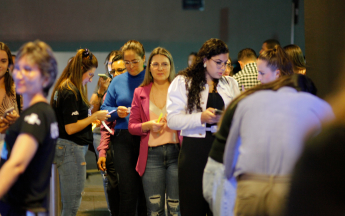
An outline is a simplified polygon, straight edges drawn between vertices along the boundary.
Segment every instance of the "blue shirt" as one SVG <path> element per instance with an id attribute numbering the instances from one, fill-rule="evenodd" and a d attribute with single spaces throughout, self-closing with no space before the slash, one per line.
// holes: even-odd
<path id="1" fill-rule="evenodd" d="M 101 107 L 101 110 L 108 110 L 109 112 L 115 109 L 119 106 L 131 107 L 131 104 L 133 99 L 134 91 L 143 81 L 145 74 L 145 69 L 138 74 L 139 75 L 133 76 L 126 72 L 115 77 L 112 81 L 108 88 L 107 94 L 103 104 Z M 115 129 L 128 129 L 129 114 L 124 118 L 120 118 L 115 111 L 107 121 L 116 121 Z"/>
<path id="2" fill-rule="evenodd" d="M 290 174 L 303 148 L 303 142 L 306 135 L 312 129 L 321 128 L 321 122 L 327 118 L 333 118 L 333 113 L 329 104 L 321 99 L 308 93 L 302 92 L 298 92 L 294 89 L 290 87 L 282 87 L 277 91 L 265 90 L 259 91 L 245 98 L 239 102 L 235 112 L 225 150 L 224 155 L 225 174 L 229 178 L 234 174 L 236 177 L 241 174 L 286 175 Z M 237 144 L 239 147 L 239 154 L 237 163 L 233 160 Z M 235 169 L 233 165 L 236 164 Z"/>

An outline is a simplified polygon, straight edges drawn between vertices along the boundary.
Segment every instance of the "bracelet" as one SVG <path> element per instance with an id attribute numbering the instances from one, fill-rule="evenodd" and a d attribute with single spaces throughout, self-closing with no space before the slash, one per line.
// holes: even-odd
<path id="1" fill-rule="evenodd" d="M 102 95 L 97 92 L 97 96 L 100 98 L 103 98 L 103 95 Z"/>

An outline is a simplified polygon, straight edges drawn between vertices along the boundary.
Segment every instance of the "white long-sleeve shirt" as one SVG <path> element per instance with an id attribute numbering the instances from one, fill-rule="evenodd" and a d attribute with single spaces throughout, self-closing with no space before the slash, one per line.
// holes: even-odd
<path id="1" fill-rule="evenodd" d="M 170 86 L 168 90 L 167 103 L 167 121 L 168 127 L 174 130 L 181 130 L 181 135 L 183 136 L 204 138 L 206 135 L 206 124 L 201 123 L 201 112 L 194 109 L 192 113 L 186 112 L 187 102 L 188 97 L 186 87 L 186 78 L 180 75 L 174 79 Z M 216 88 L 223 100 L 226 108 L 231 101 L 240 93 L 236 80 L 231 77 L 227 76 L 220 79 Z M 209 87 L 206 83 L 204 89 L 201 93 L 200 104 L 203 111 L 207 109 L 206 108 L 209 92 Z"/>

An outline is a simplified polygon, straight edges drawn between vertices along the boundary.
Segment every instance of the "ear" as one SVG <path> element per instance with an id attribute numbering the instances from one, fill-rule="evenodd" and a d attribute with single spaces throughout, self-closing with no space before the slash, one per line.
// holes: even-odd
<path id="1" fill-rule="evenodd" d="M 204 64 L 207 60 L 207 58 L 203 58 L 203 62 Z"/>
<path id="2" fill-rule="evenodd" d="M 240 61 L 237 62 L 240 64 L 241 71 L 243 69 L 245 65 L 244 66 L 244 62 Z"/>
<path id="3" fill-rule="evenodd" d="M 43 88 L 47 87 L 48 83 L 49 85 L 50 79 L 50 78 L 46 76 L 45 77 L 44 75 L 42 84 Z"/>
<path id="4" fill-rule="evenodd" d="M 279 78 L 281 73 L 280 74 L 280 70 L 278 68 L 275 72 L 276 74 L 276 78 Z"/>

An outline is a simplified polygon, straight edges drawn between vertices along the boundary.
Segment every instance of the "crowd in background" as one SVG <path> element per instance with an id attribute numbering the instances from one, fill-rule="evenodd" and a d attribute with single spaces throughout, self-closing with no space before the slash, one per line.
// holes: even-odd
<path id="1" fill-rule="evenodd" d="M 116 216 L 155 215 L 187 216 L 214 215 L 307 215 L 311 211 L 315 215 L 335 215 L 344 213 L 344 206 L 338 199 L 345 191 L 336 192 L 327 183 L 322 175 L 327 172 L 333 180 L 337 178 L 337 171 L 325 168 L 319 156 L 328 148 L 335 154 L 339 154 L 345 150 L 324 144 L 334 138 L 343 141 L 342 107 L 336 107 L 334 112 L 329 104 L 316 96 L 317 89 L 312 80 L 306 76 L 307 67 L 301 49 L 296 45 L 281 46 L 277 40 L 271 39 L 264 41 L 258 56 L 252 48 L 244 48 L 238 54 L 236 65 L 229 56 L 228 46 L 221 40 L 212 38 L 206 41 L 197 53 L 193 52 L 188 56 L 188 66 L 180 72 L 175 71 L 173 56 L 165 48 L 157 47 L 147 56 L 143 45 L 138 41 L 130 40 L 117 50 L 111 51 L 105 59 L 105 73 L 97 76 L 98 82 L 89 101 L 87 97 L 87 83 L 92 82 L 99 63 L 95 55 L 88 49 L 81 49 L 70 59 L 56 82 L 57 66 L 51 48 L 43 42 L 37 41 L 24 44 L 13 59 L 7 44 L 0 43 L 0 142 L 1 159 L 0 164 L 0 212 L 1 216 L 14 215 L 26 215 L 27 211 L 48 215 L 48 198 L 50 170 L 52 162 L 56 164 L 59 172 L 62 207 L 61 215 L 66 216 L 76 215 L 81 202 L 86 176 L 85 154 L 89 149 L 95 152 L 98 166 L 102 176 L 105 195 L 110 215 Z M 328 200 L 323 203 L 316 196 L 319 185 L 325 186 L 320 191 Z M 49 103 L 46 97 L 49 90 L 55 82 Z M 322 127 L 327 124 L 331 125 L 323 132 Z M 342 189 L 341 182 L 337 180 L 337 185 Z M 312 168 L 316 163 L 321 169 Z M 313 143 L 320 148 L 314 150 Z M 342 99 L 343 92 L 337 97 Z M 336 128 L 334 133 L 329 128 Z M 309 142 L 305 148 L 305 140 Z M 331 157 L 324 157 L 332 161 Z"/>

